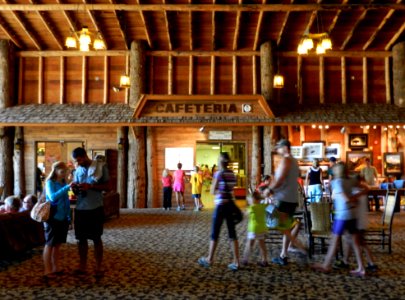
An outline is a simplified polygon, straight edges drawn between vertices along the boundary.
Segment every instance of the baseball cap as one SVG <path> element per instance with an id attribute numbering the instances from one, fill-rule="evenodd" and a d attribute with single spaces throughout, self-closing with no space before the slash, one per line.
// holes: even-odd
<path id="1" fill-rule="evenodd" d="M 333 156 L 329 158 L 329 161 L 332 162 L 336 162 L 337 161 L 335 157 Z"/>
<path id="2" fill-rule="evenodd" d="M 275 147 L 275 148 L 279 148 L 285 146 L 290 147 L 291 145 L 290 141 L 289 141 L 285 139 L 282 139 L 278 141 Z"/>

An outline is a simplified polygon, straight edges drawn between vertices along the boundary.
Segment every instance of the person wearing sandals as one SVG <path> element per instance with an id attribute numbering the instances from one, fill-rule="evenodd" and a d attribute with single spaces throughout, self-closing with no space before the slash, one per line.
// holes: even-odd
<path id="1" fill-rule="evenodd" d="M 295 221 L 293 216 L 298 205 L 298 184 L 299 170 L 297 161 L 292 156 L 290 152 L 291 144 L 288 140 L 282 139 L 276 145 L 277 152 L 281 157 L 279 165 L 275 173 L 274 178 L 269 187 L 269 190 L 273 193 L 272 197 L 276 204 L 277 209 L 279 213 L 279 223 L 278 228 L 283 234 L 282 250 L 279 256 L 272 259 L 273 263 L 283 266 L 288 264 L 288 247 L 290 243 L 297 248 L 298 251 L 304 255 L 307 255 L 307 250 L 296 237 L 296 235 L 292 233 L 295 227 Z"/>
<path id="2" fill-rule="evenodd" d="M 352 195 L 353 183 L 347 178 L 345 164 L 340 162 L 333 167 L 334 180 L 331 182 L 332 192 L 332 198 L 334 206 L 334 219 L 332 231 L 333 233 L 329 244 L 328 251 L 322 264 L 317 263 L 311 266 L 313 269 L 319 272 L 328 273 L 331 269 L 331 265 L 339 244 L 341 237 L 345 231 L 348 231 L 353 241 L 353 247 L 355 254 L 358 268 L 349 272 L 352 276 L 361 277 L 365 277 L 365 270 L 363 265 L 360 244 L 360 238 L 356 224 L 356 207 L 358 195 Z"/>
<path id="3" fill-rule="evenodd" d="M 52 169 L 46 181 L 46 189 L 45 187 L 46 201 L 51 202 L 51 214 L 49 219 L 44 223 L 45 239 L 46 240 L 43 252 L 44 270 L 44 279 L 48 279 L 63 273 L 59 265 L 61 243 L 66 243 L 68 230 L 70 225 L 70 204 L 68 194 L 71 184 L 66 184 L 67 165 L 63 162 L 56 162 L 52 165 Z"/>
<path id="4" fill-rule="evenodd" d="M 209 252 L 208 256 L 198 258 L 198 264 L 206 268 L 210 267 L 214 261 L 214 257 L 217 246 L 220 230 L 225 219 L 228 230 L 228 237 L 229 237 L 233 255 L 233 262 L 227 266 L 231 271 L 237 271 L 239 268 L 239 248 L 235 226 L 232 214 L 234 202 L 233 189 L 236 184 L 236 178 L 233 172 L 227 168 L 230 161 L 229 153 L 221 152 L 219 158 L 219 170 L 214 177 L 211 188 L 211 193 L 215 195 L 214 201 L 215 207 L 212 219 L 211 239 L 209 245 Z"/>

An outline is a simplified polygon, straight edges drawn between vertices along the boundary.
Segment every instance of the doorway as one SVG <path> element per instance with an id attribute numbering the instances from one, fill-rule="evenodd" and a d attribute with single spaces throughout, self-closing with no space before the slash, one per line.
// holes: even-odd
<path id="1" fill-rule="evenodd" d="M 216 169 L 220 152 L 226 152 L 230 155 L 231 161 L 230 167 L 233 171 L 237 180 L 236 186 L 234 190 L 236 198 L 246 198 L 247 176 L 247 162 L 246 143 L 242 142 L 228 142 L 218 141 L 207 142 L 197 142 L 196 147 L 196 163 L 204 169 L 208 167 L 209 170 L 212 176 Z"/>

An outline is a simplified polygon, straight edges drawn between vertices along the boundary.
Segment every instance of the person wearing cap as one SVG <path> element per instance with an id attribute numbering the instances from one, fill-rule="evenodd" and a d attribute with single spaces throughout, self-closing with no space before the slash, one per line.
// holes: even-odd
<path id="1" fill-rule="evenodd" d="M 307 250 L 291 232 L 294 226 L 294 220 L 293 215 L 298 204 L 298 178 L 300 173 L 297 161 L 292 156 L 290 152 L 291 145 L 288 140 L 282 139 L 276 144 L 277 153 L 282 157 L 274 176 L 273 180 L 270 185 L 270 189 L 273 193 L 273 199 L 278 203 L 277 207 L 279 214 L 279 229 L 283 234 L 283 241 L 282 250 L 279 257 L 273 258 L 272 262 L 283 266 L 288 264 L 288 258 L 287 256 L 288 246 L 290 242 L 303 254 L 307 254 Z"/>

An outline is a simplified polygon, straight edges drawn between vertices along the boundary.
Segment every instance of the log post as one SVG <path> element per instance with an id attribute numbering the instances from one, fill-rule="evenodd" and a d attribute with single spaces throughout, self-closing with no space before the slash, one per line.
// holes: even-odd
<path id="1" fill-rule="evenodd" d="M 14 97 L 13 93 L 14 87 L 15 54 L 11 43 L 7 40 L 0 40 L 0 108 L 6 108 L 12 106 Z M 14 180 L 13 171 L 13 160 L 9 158 L 13 157 L 13 151 L 14 129 L 13 127 L 0 127 L 0 186 L 4 187 L 3 195 L 8 196 L 13 194 L 13 184 Z"/>
<path id="2" fill-rule="evenodd" d="M 261 152 L 262 144 L 260 132 L 260 128 L 257 126 L 253 126 L 252 129 L 252 163 L 250 179 L 250 187 L 254 188 L 260 183 L 261 179 Z"/>
<path id="3" fill-rule="evenodd" d="M 128 162 L 128 127 L 120 127 L 117 129 L 118 149 L 118 158 L 117 167 L 118 171 L 117 178 L 117 191 L 120 195 L 120 207 L 125 208 L 127 207 L 127 186 L 128 170 L 127 166 Z"/>
<path id="4" fill-rule="evenodd" d="M 128 136 L 128 173 L 127 208 L 142 208 L 146 207 L 146 182 L 145 129 L 146 128 L 138 126 L 136 127 L 131 127 Z M 134 41 L 131 43 L 130 56 L 130 85 L 129 105 L 134 108 L 141 96 L 145 91 L 146 87 L 145 56 L 145 48 L 142 41 Z"/>
<path id="5" fill-rule="evenodd" d="M 261 92 L 263 96 L 269 104 L 274 102 L 274 95 L 273 80 L 275 71 L 274 70 L 274 45 L 271 41 L 267 41 L 260 46 L 260 60 Z M 264 167 L 263 171 L 265 175 L 270 175 L 272 168 L 272 158 L 271 154 L 272 150 L 272 144 L 273 126 L 265 126 L 263 129 L 263 159 Z"/>
<path id="6" fill-rule="evenodd" d="M 24 156 L 24 148 L 23 127 L 15 127 L 14 150 L 13 160 L 14 172 L 14 192 L 13 194 L 21 197 L 26 194 L 25 183 L 25 179 Z"/>
<path id="7" fill-rule="evenodd" d="M 155 161 L 156 162 L 155 150 L 154 133 L 153 127 L 147 127 L 146 132 L 146 149 L 147 175 L 148 173 L 147 182 L 147 208 L 153 208 L 160 207 L 159 202 L 156 196 L 157 187 L 155 178 L 157 178 Z"/>
<path id="8" fill-rule="evenodd" d="M 401 42 L 393 46 L 393 84 L 394 104 L 401 107 L 405 107 L 405 71 L 404 67 L 405 63 L 405 42 Z"/>

